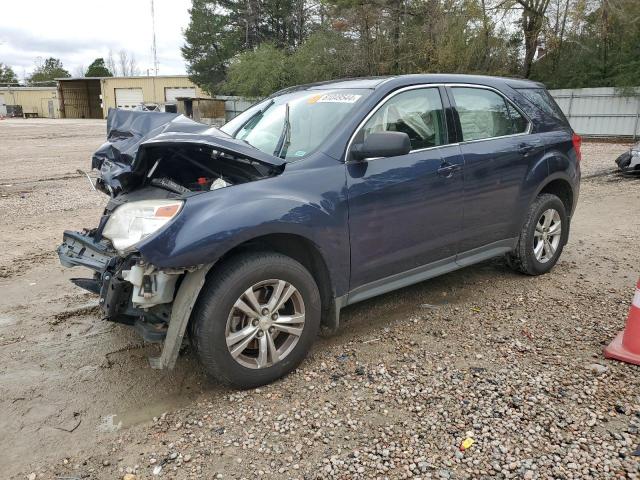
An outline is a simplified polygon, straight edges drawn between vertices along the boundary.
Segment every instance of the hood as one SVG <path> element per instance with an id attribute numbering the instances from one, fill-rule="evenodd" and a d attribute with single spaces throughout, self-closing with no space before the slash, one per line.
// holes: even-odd
<path id="1" fill-rule="evenodd" d="M 180 114 L 114 109 L 109 109 L 107 120 L 107 141 L 94 154 L 92 158 L 92 168 L 100 169 L 105 159 L 125 165 L 133 165 L 141 146 L 166 143 L 195 143 L 210 146 L 231 153 L 235 153 L 262 163 L 275 166 L 283 166 L 285 160 L 261 151 L 240 140 L 234 138 L 216 128 L 196 122 Z"/>
<path id="2" fill-rule="evenodd" d="M 228 154 L 226 158 L 241 158 L 247 162 L 256 162 L 266 167 L 282 167 L 286 162 L 282 159 L 258 150 L 245 142 L 234 138 L 216 128 L 196 122 L 180 114 L 114 109 L 109 109 L 107 120 L 107 141 L 92 155 L 91 168 L 100 170 L 100 178 L 97 186 L 112 194 L 126 189 L 127 180 L 135 172 L 146 149 L 166 146 L 170 148 L 188 145 L 207 147 Z"/>

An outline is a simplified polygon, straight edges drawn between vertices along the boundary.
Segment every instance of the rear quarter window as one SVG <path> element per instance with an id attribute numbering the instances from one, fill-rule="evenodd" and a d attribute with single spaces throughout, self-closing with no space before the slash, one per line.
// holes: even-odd
<path id="1" fill-rule="evenodd" d="M 545 88 L 522 88 L 517 90 L 528 100 L 541 110 L 564 124 L 568 125 L 569 123 L 567 119 L 562 111 L 553 98 Z"/>

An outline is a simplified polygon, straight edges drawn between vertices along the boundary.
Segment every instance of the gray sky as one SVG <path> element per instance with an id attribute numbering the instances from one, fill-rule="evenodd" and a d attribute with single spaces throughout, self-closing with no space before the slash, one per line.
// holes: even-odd
<path id="1" fill-rule="evenodd" d="M 134 54 L 141 74 L 146 74 L 146 69 L 152 67 L 151 49 L 152 33 L 150 0 L 62 0 L 58 1 L 44 0 L 13 0 L 4 3 L 0 17 L 0 62 L 10 65 L 21 80 L 24 73 L 28 74 L 33 70 L 36 57 L 46 58 L 52 56 L 61 59 L 66 69 L 74 76 L 80 66 L 87 67 L 96 57 L 107 57 L 109 49 L 113 50 L 116 61 L 118 50 L 125 49 Z M 191 0 L 155 0 L 155 17 L 157 50 L 161 74 L 185 74 L 185 66 L 180 51 L 183 41 L 182 31 L 188 24 L 188 10 Z"/>

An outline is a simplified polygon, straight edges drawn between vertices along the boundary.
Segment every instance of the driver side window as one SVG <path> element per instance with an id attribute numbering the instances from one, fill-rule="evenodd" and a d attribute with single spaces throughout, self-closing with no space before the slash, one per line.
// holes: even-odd
<path id="1" fill-rule="evenodd" d="M 438 88 L 421 88 L 406 91 L 395 95 L 382 105 L 363 127 L 359 135 L 360 141 L 364 141 L 369 134 L 390 131 L 404 132 L 409 136 L 412 151 L 446 144 L 446 124 L 444 112 Z"/>

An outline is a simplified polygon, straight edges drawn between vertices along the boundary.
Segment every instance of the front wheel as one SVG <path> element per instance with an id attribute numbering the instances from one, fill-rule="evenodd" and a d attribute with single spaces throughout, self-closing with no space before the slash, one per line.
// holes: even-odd
<path id="1" fill-rule="evenodd" d="M 191 338 L 198 356 L 206 371 L 211 375 L 224 383 L 240 388 L 251 388 L 269 383 L 285 375 L 297 367 L 306 355 L 319 329 L 321 313 L 320 295 L 312 275 L 299 263 L 291 258 L 277 253 L 247 253 L 231 259 L 212 272 L 192 317 Z"/>
<path id="2" fill-rule="evenodd" d="M 530 206 L 526 220 L 520 233 L 517 245 L 514 251 L 507 255 L 507 262 L 513 268 L 529 275 L 539 275 L 549 272 L 557 262 L 568 239 L 569 221 L 564 204 L 558 197 L 552 194 L 541 194 Z"/>

